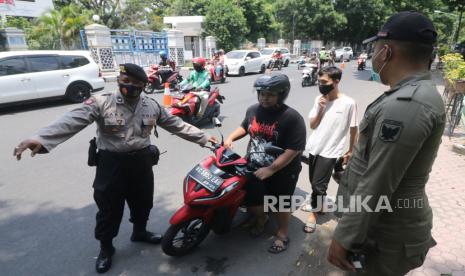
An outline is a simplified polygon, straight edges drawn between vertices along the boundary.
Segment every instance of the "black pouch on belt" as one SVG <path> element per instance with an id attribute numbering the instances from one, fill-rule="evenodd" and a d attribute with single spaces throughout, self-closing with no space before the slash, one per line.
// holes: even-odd
<path id="1" fill-rule="evenodd" d="M 90 166 L 96 166 L 98 161 L 98 155 L 96 141 L 96 137 L 95 137 L 89 141 L 88 158 L 87 164 Z"/>
<path id="2" fill-rule="evenodd" d="M 152 166 L 157 165 L 159 160 L 160 154 L 159 148 L 154 145 L 151 145 L 149 146 L 152 163 Z"/>

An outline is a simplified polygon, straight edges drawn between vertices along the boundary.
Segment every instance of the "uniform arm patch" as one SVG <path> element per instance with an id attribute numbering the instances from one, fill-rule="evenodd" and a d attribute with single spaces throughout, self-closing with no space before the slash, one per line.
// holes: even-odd
<path id="1" fill-rule="evenodd" d="M 403 123 L 399 121 L 389 120 L 384 120 L 381 125 L 378 136 L 379 139 L 384 142 L 396 142 L 400 136 L 401 133 L 403 128 Z"/>

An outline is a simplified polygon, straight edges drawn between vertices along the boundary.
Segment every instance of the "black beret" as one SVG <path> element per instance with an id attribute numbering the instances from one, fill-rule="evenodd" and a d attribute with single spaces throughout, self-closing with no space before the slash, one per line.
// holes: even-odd
<path id="1" fill-rule="evenodd" d="M 146 73 L 143 68 L 135 64 L 130 63 L 120 64 L 120 73 L 125 74 L 134 78 L 145 83 L 149 82 L 148 81 L 148 78 Z"/>

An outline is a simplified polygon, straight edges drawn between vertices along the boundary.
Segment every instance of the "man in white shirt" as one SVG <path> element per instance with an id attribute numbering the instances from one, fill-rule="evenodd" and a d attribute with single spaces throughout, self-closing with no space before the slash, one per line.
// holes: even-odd
<path id="1" fill-rule="evenodd" d="M 343 94 L 339 90 L 339 85 L 342 75 L 342 71 L 334 66 L 322 68 L 318 73 L 319 79 L 319 88 L 321 95 L 316 98 L 314 105 L 309 115 L 310 123 L 310 127 L 313 131 L 307 142 L 306 149 L 309 153 L 309 176 L 312 187 L 311 201 L 309 205 L 304 205 L 303 210 L 311 212 L 308 220 L 303 229 L 305 233 L 313 233 L 316 229 L 316 212 L 321 212 L 329 182 L 335 165 L 338 158 L 344 157 L 343 165 L 347 162 L 350 157 L 357 137 L 358 127 L 356 102 L 353 99 Z M 344 150 L 347 138 L 350 132 L 349 150 L 344 154 Z"/>

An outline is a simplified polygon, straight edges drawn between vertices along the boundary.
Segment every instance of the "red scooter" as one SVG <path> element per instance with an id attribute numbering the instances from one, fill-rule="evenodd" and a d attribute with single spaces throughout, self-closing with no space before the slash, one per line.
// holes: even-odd
<path id="1" fill-rule="evenodd" d="M 210 63 L 208 70 L 210 71 L 211 79 L 211 80 L 215 82 L 219 82 L 224 83 L 226 79 L 224 71 L 224 69 L 223 65 L 219 64 L 215 66 L 213 63 Z M 219 74 L 217 76 L 216 71 L 216 66 L 221 66 L 221 69 Z"/>
<path id="2" fill-rule="evenodd" d="M 156 91 L 162 92 L 164 88 L 164 84 L 167 82 L 170 83 L 170 88 L 174 91 L 178 83 L 182 81 L 182 77 L 178 72 L 173 70 L 171 66 L 162 66 L 154 64 L 150 68 L 148 74 L 148 82 L 146 87 L 145 92 L 149 94 L 153 93 Z"/>
<path id="3" fill-rule="evenodd" d="M 198 125 L 204 122 L 210 122 L 213 117 L 218 117 L 220 114 L 220 104 L 222 104 L 225 97 L 219 94 L 219 89 L 215 87 L 213 90 L 209 92 L 208 103 L 205 111 L 201 117 L 196 116 L 199 110 L 200 106 L 200 100 L 199 96 L 195 93 L 191 84 L 187 84 L 180 88 L 180 93 L 176 93 L 171 95 L 173 99 L 170 109 L 170 113 L 181 118 L 185 121 L 194 125 Z"/>
<path id="4" fill-rule="evenodd" d="M 171 225 L 167 230 L 162 241 L 162 250 L 169 256 L 183 256 L 194 250 L 206 237 L 211 229 L 217 234 L 224 234 L 230 230 L 234 216 L 243 203 L 245 195 L 245 186 L 248 179 L 255 169 L 248 161 L 248 157 L 242 157 L 229 149 L 224 148 L 223 143 L 210 148 L 214 155 L 208 157 L 195 166 L 184 179 L 183 189 L 184 197 L 184 205 L 174 214 L 170 220 Z M 273 154 L 277 156 L 285 151 L 280 148 L 268 145 L 263 153 Z M 213 118 L 216 128 L 222 125 L 217 118 Z"/>

